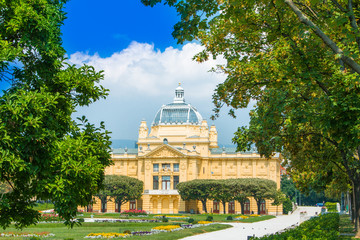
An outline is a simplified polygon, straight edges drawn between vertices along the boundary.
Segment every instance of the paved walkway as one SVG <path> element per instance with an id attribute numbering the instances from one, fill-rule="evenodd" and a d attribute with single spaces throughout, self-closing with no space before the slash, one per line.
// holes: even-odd
<path id="1" fill-rule="evenodd" d="M 234 227 L 223 230 L 207 233 L 202 234 L 189 237 L 183 238 L 183 240 L 217 240 L 221 239 L 232 240 L 247 240 L 249 236 L 253 236 L 260 237 L 268 234 L 272 234 L 290 227 L 297 226 L 302 222 L 308 219 L 312 216 L 314 216 L 321 211 L 321 207 L 299 207 L 293 214 L 289 215 L 283 215 L 269 220 L 253 223 L 229 223 Z M 300 212 L 306 212 L 306 214 L 300 214 Z"/>

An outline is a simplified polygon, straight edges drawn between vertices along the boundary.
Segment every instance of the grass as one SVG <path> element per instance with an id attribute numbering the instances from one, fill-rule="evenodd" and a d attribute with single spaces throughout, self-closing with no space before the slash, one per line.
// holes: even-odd
<path id="1" fill-rule="evenodd" d="M 40 224 L 26 228 L 23 232 L 30 233 L 49 232 L 55 234 L 55 236 L 46 238 L 47 239 L 63 239 L 67 238 L 78 239 L 84 239 L 84 237 L 90 233 L 115 232 L 121 233 L 126 230 L 135 231 L 149 231 L 156 226 L 174 224 L 174 222 L 169 223 L 84 223 L 80 226 L 77 226 L 72 229 L 70 229 L 63 224 L 57 223 Z M 168 233 L 163 233 L 147 236 L 134 236 L 130 239 L 142 239 L 146 240 L 151 239 L 178 239 L 193 235 L 214 231 L 225 229 L 231 227 L 230 225 L 222 224 L 215 224 L 213 225 L 207 226 L 191 229 L 186 229 L 179 231 Z M 22 232 L 13 228 L 8 228 L 5 232 Z M 16 238 L 6 238 L 9 239 L 25 239 L 22 237 L 18 237 Z"/>
<path id="2" fill-rule="evenodd" d="M 342 214 L 341 216 L 340 214 L 340 234 L 344 234 L 345 235 L 340 235 L 339 239 L 344 240 L 351 240 L 356 238 L 354 238 L 355 234 L 354 229 L 354 225 L 351 221 L 349 217 L 349 215 Z"/>
<path id="3" fill-rule="evenodd" d="M 37 203 L 37 205 L 33 208 L 36 210 L 40 211 L 52 209 L 54 208 L 54 204 L 50 203 Z"/>

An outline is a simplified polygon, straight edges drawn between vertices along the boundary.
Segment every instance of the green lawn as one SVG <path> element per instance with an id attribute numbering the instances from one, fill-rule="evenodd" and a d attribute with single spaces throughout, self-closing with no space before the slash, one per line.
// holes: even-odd
<path id="1" fill-rule="evenodd" d="M 47 239 L 63 239 L 67 238 L 76 239 L 84 239 L 85 236 L 90 233 L 99 233 L 106 232 L 104 233 L 115 232 L 121 233 L 126 230 L 135 231 L 150 231 L 153 227 L 162 225 L 175 224 L 172 222 L 170 223 L 83 223 L 82 226 L 75 226 L 72 230 L 62 224 L 58 223 L 40 224 L 26 228 L 23 232 L 30 233 L 49 232 L 55 234 L 55 236 L 46 238 Z M 230 225 L 222 224 L 216 224 L 208 226 L 191 229 L 186 229 L 174 232 L 156 234 L 148 236 L 134 236 L 130 239 L 147 239 L 177 239 L 197 234 L 214 231 L 225 229 L 231 227 Z M 1 232 L 20 232 L 13 228 L 9 228 L 4 231 Z M 24 239 L 22 236 L 17 238 L 5 238 L 8 239 Z"/>
<path id="2" fill-rule="evenodd" d="M 138 219 L 154 219 L 154 216 L 159 215 L 180 216 L 186 216 L 192 218 L 196 221 L 204 221 L 209 215 L 213 216 L 213 221 L 218 222 L 250 222 L 248 223 L 267 220 L 273 218 L 275 218 L 275 216 L 269 215 L 263 215 L 259 217 L 251 217 L 247 219 L 237 220 L 226 220 L 228 216 L 232 216 L 234 218 L 241 215 L 242 214 L 150 214 L 146 217 L 129 217 L 123 216 L 118 213 L 81 213 L 79 217 L 83 218 L 81 217 L 90 218 L 92 214 L 94 218 L 114 218 L 121 219 L 125 218 Z"/>

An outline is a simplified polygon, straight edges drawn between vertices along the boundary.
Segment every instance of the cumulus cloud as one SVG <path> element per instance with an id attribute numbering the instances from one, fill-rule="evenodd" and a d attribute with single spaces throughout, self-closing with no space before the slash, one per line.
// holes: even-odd
<path id="1" fill-rule="evenodd" d="M 78 115 L 86 115 L 91 120 L 96 122 L 105 121 L 106 125 L 113 133 L 113 138 L 136 139 L 137 135 L 138 126 L 142 118 L 146 119 L 150 125 L 157 110 L 163 104 L 171 103 L 174 96 L 174 90 L 180 81 L 185 91 L 185 99 L 190 103 L 196 107 L 205 118 L 210 118 L 212 106 L 211 97 L 217 84 L 224 81 L 225 77 L 223 74 L 208 72 L 215 65 L 223 63 L 223 60 L 210 60 L 204 63 L 198 63 L 192 60 L 193 56 L 202 50 L 201 46 L 195 43 L 189 43 L 185 45 L 180 49 L 176 49 L 172 47 L 167 48 L 162 52 L 154 47 L 152 44 L 144 43 L 132 42 L 127 48 L 113 54 L 109 57 L 103 58 L 97 54 L 91 55 L 79 52 L 72 54 L 69 59 L 70 63 L 79 65 L 86 64 L 94 66 L 96 70 L 104 70 L 105 78 L 101 84 L 111 91 L 107 100 L 100 101 L 87 108 L 78 109 Z M 233 124 L 232 130 L 226 130 L 230 126 L 224 127 L 225 134 L 224 141 L 229 142 L 238 124 Z M 218 128 L 223 128 L 215 122 Z"/>

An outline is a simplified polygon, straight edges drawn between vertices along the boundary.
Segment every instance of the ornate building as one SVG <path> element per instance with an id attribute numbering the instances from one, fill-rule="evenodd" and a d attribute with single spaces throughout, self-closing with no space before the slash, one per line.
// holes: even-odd
<path id="1" fill-rule="evenodd" d="M 262 158 L 255 152 L 236 152 L 234 148 L 218 148 L 216 126 L 209 127 L 196 108 L 185 102 L 183 88 L 179 86 L 175 91 L 175 97 L 172 103 L 162 106 L 156 114 L 149 130 L 146 121 L 141 121 L 139 129 L 138 145 L 137 149 L 114 149 L 112 153 L 114 164 L 106 169 L 106 174 L 116 174 L 129 176 L 142 180 L 144 184 L 144 192 L 141 199 L 132 201 L 122 206 L 121 210 L 132 209 L 142 209 L 152 213 L 202 212 L 201 204 L 194 201 L 182 201 L 175 186 L 180 182 L 198 179 L 257 178 L 273 179 L 280 188 L 280 160 L 278 155 L 270 159 Z M 114 202 L 101 203 L 98 199 L 92 207 L 92 211 L 101 211 L 114 212 L 118 211 Z M 281 207 L 272 206 L 270 201 L 266 200 L 261 204 L 262 214 L 274 214 L 283 212 Z M 226 207 L 226 212 L 233 213 L 241 213 L 241 208 L 239 202 L 229 202 Z M 207 206 L 208 210 L 214 213 L 223 212 L 222 205 L 214 201 L 208 201 Z M 250 198 L 245 207 L 245 213 L 257 212 L 257 207 L 254 199 Z"/>

